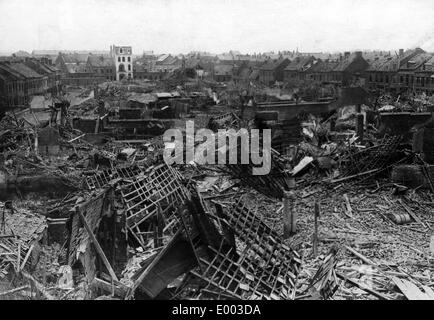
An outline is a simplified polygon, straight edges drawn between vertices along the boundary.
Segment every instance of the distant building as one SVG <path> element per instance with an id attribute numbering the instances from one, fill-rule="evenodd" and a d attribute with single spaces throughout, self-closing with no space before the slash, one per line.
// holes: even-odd
<path id="1" fill-rule="evenodd" d="M 332 72 L 332 77 L 335 82 L 339 85 L 348 86 L 361 80 L 365 78 L 365 72 L 369 66 L 369 63 L 365 60 L 361 51 L 357 51 L 352 54 L 349 52 L 345 52 L 343 58 L 341 58 L 337 66 Z"/>
<path id="2" fill-rule="evenodd" d="M 156 71 L 152 71 L 152 68 L 147 67 L 146 65 L 135 63 L 134 68 L 134 79 L 139 80 L 151 80 L 155 81 L 160 80 L 162 79 L 164 74 L 162 72 Z"/>
<path id="3" fill-rule="evenodd" d="M 285 58 L 286 59 L 279 59 L 276 61 L 269 60 L 261 66 L 259 68 L 259 81 L 267 85 L 269 85 L 277 81 L 284 81 L 284 69 L 290 64 L 290 60 Z"/>
<path id="4" fill-rule="evenodd" d="M 116 81 L 119 81 L 123 79 L 133 79 L 133 65 L 132 46 L 118 46 L 112 45 L 110 48 L 110 56 L 114 59 L 116 74 Z"/>
<path id="5" fill-rule="evenodd" d="M 62 72 L 66 74 L 70 73 L 72 69 L 70 68 L 73 68 L 78 65 L 86 66 L 88 57 L 90 55 L 86 54 L 80 54 L 74 53 L 72 54 L 60 53 L 60 51 L 54 63 Z"/>
<path id="6" fill-rule="evenodd" d="M 233 74 L 233 69 L 234 69 L 233 65 L 223 64 L 219 65 L 215 65 L 214 67 L 213 74 L 213 79 L 218 82 L 227 82 L 232 80 Z"/>
<path id="7" fill-rule="evenodd" d="M 48 79 L 47 75 L 42 75 L 26 65 L 22 62 L 11 61 L 13 62 L 0 62 L 0 108 L 2 112 L 6 108 L 23 107 L 27 107 L 32 96 L 46 93 L 48 88 Z"/>
<path id="8" fill-rule="evenodd" d="M 404 52 L 403 48 L 399 50 L 399 54 L 395 56 L 390 55 L 378 56 L 369 61 L 369 66 L 365 73 L 366 83 L 368 88 L 374 90 L 383 90 L 397 92 L 413 87 L 414 79 L 414 73 L 423 68 L 425 60 L 429 60 L 430 56 L 426 56 L 424 51 L 419 48 L 410 50 Z M 424 55 L 422 60 L 417 57 L 420 55 Z M 417 65 L 415 61 L 419 61 Z M 411 66 L 414 62 L 415 66 Z"/>
<path id="9" fill-rule="evenodd" d="M 23 62 L 25 65 L 40 74 L 47 77 L 47 91 L 53 94 L 57 94 L 59 92 L 61 85 L 61 71 L 49 63 L 46 58 L 39 58 L 41 59 L 33 58 L 26 58 Z"/>
<path id="10" fill-rule="evenodd" d="M 170 73 L 173 72 L 178 69 L 182 68 L 183 64 L 183 61 L 177 57 L 175 57 L 169 54 L 164 54 L 157 58 L 155 62 L 154 69 L 154 71 L 166 73 Z"/>
<path id="11" fill-rule="evenodd" d="M 58 57 L 56 58 L 55 63 L 56 67 L 62 71 L 62 84 L 68 85 L 81 86 L 93 85 L 94 84 L 101 81 L 95 78 L 93 73 L 91 69 L 87 64 L 88 54 L 77 54 L 79 53 L 69 54 L 59 53 Z"/>
<path id="12" fill-rule="evenodd" d="M 425 86 L 425 77 L 422 77 L 422 73 L 419 71 L 423 71 L 424 68 L 427 69 L 427 63 L 431 60 L 433 56 L 425 52 L 420 52 L 409 59 L 405 63 L 401 63 L 398 73 L 400 88 L 402 89 L 404 88 L 412 92 L 416 92 L 421 91 Z M 422 78 L 424 82 L 422 85 Z"/>
<path id="13" fill-rule="evenodd" d="M 115 81 L 116 79 L 116 68 L 114 59 L 109 55 L 96 55 L 90 54 L 87 61 L 87 65 L 91 72 L 93 73 L 94 77 L 104 78 L 104 80 Z"/>
<path id="14" fill-rule="evenodd" d="M 13 56 L 18 57 L 28 57 L 32 56 L 27 52 L 22 50 L 20 50 L 18 51 L 14 53 L 13 52 Z"/>
<path id="15" fill-rule="evenodd" d="M 429 94 L 434 94 L 434 55 L 431 59 L 422 64 L 416 71 L 416 79 L 417 77 L 416 86 L 416 90 L 419 91 L 424 91 L 428 93 Z"/>
<path id="16" fill-rule="evenodd" d="M 334 83 L 333 75 L 333 71 L 340 62 L 336 60 L 317 60 L 313 62 L 311 67 L 306 70 L 306 78 L 324 84 L 330 84 Z"/>
<path id="17" fill-rule="evenodd" d="M 305 80 L 306 78 L 306 71 L 308 70 L 314 65 L 315 59 L 313 56 L 298 56 L 285 67 L 284 72 L 284 81 L 289 82 L 293 80 Z"/>

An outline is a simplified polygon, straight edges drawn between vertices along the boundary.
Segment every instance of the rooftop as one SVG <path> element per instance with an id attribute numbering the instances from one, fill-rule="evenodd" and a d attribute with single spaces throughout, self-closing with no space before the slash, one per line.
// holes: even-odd
<path id="1" fill-rule="evenodd" d="M 38 78 L 42 77 L 42 75 L 38 73 L 24 64 L 25 63 L 13 63 L 9 64 L 9 67 L 17 72 L 23 76 L 27 78 Z"/>
<path id="2" fill-rule="evenodd" d="M 276 60 L 278 61 L 269 60 L 262 65 L 260 67 L 261 70 L 274 70 L 278 67 L 282 65 L 286 66 L 287 65 L 290 63 L 290 60 L 286 58 L 282 58 L 280 59 Z"/>
<path id="3" fill-rule="evenodd" d="M 114 67 L 114 60 L 110 56 L 104 55 L 89 55 L 87 60 L 90 65 L 94 67 Z"/>
<path id="4" fill-rule="evenodd" d="M 299 71 L 304 69 L 305 67 L 313 62 L 314 58 L 313 56 L 300 56 L 296 58 L 284 69 L 287 71 Z"/>

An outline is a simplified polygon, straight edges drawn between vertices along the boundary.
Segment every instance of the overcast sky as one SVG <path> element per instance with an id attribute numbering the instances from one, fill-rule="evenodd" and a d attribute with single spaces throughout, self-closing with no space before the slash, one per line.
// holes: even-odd
<path id="1" fill-rule="evenodd" d="M 111 44 L 132 46 L 134 53 L 139 54 L 146 50 L 153 50 L 158 53 L 184 53 L 194 50 L 222 52 L 232 49 L 245 53 L 298 49 L 305 52 L 338 51 L 361 49 L 376 49 L 391 50 L 421 46 L 424 50 L 434 51 L 434 0 L 244 0 L 13 0 L 0 0 L 0 52 L 39 49 L 92 50 L 108 50 Z"/>

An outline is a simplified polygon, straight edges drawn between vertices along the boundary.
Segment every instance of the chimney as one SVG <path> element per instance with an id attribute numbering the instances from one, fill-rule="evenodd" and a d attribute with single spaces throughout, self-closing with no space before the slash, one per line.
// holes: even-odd
<path id="1" fill-rule="evenodd" d="M 399 55 L 401 58 L 404 54 L 404 49 L 399 49 Z"/>

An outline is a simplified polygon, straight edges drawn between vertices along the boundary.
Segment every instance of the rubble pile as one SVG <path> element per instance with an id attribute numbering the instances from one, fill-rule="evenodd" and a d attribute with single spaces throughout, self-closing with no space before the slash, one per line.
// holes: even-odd
<path id="1" fill-rule="evenodd" d="M 297 116 L 297 128 L 301 130 L 286 149 L 268 151 L 271 161 L 269 175 L 254 175 L 252 164 L 199 164 L 198 159 L 185 165 L 167 165 L 163 158 L 165 144 L 161 135 L 137 137 L 122 140 L 116 135 L 109 136 L 111 128 L 104 118 L 111 112 L 105 108 L 106 101 L 126 101 L 130 92 L 147 94 L 154 90 L 153 85 L 137 91 L 141 84 L 99 85 L 97 96 L 71 107 L 62 122 L 50 115 L 48 123 L 28 124 L 23 117 L 10 115 L 2 119 L 0 135 L 1 160 L 0 183 L 2 194 L 0 209 L 0 299 L 226 299 L 273 300 L 328 299 L 434 299 L 431 269 L 434 253 L 431 232 L 434 184 L 432 180 L 430 154 L 426 143 L 414 143 L 421 137 L 420 130 L 430 130 L 430 118 L 415 119 L 416 125 L 407 132 L 396 132 L 395 128 L 380 130 L 381 111 L 356 106 L 348 111 L 349 117 L 334 112 L 318 115 Z M 270 127 L 285 131 L 285 121 L 246 119 L 239 108 L 207 106 L 209 113 L 202 114 L 199 100 L 189 114 L 219 135 L 219 129 L 248 130 Z M 68 124 L 73 117 L 96 117 L 91 132 L 86 133 Z M 135 121 L 147 122 L 154 119 L 119 119 L 127 127 Z M 346 126 L 334 127 L 338 119 L 348 121 Z M 159 94 L 164 99 L 173 99 L 175 95 Z M 217 149 L 216 154 L 223 152 L 226 156 L 230 149 Z M 171 79 L 166 85 L 175 86 L 178 79 Z M 81 93 L 81 98 L 90 97 L 90 91 Z M 286 124 L 295 130 L 293 118 Z M 377 101 L 390 104 L 387 96 Z M 189 105 L 190 99 L 177 102 Z"/>

